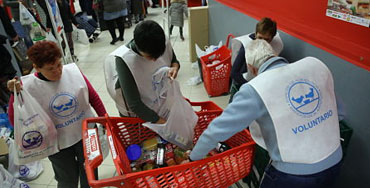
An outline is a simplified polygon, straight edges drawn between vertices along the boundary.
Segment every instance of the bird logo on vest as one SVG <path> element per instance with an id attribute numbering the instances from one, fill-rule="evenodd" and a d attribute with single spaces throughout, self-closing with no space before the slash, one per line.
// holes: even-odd
<path id="1" fill-rule="evenodd" d="M 54 115 L 60 118 L 64 118 L 69 116 L 73 114 L 77 109 L 78 105 L 78 103 L 75 96 L 72 95 L 67 93 L 63 93 L 56 95 L 52 100 L 49 107 L 49 108 L 53 115 Z"/>
<path id="2" fill-rule="evenodd" d="M 317 87 L 311 82 L 307 80 L 300 80 L 294 82 L 288 86 L 287 93 L 286 97 L 290 107 L 295 112 L 299 115 L 306 117 L 310 117 L 316 113 L 319 109 L 321 102 L 321 96 L 318 87 Z"/>

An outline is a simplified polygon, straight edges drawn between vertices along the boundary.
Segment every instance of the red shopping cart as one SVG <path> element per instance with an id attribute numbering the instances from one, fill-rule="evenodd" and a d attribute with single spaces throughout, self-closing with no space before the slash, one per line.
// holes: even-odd
<path id="1" fill-rule="evenodd" d="M 202 69 L 204 85 L 209 96 L 218 96 L 229 92 L 230 83 L 231 61 L 231 50 L 228 48 L 231 36 L 233 39 L 235 35 L 229 34 L 227 38 L 226 44 L 221 47 L 213 52 L 200 58 Z"/>
<path id="2" fill-rule="evenodd" d="M 248 131 L 245 130 L 238 133 L 226 141 L 226 142 L 232 149 L 226 151 L 205 159 L 184 164 L 160 168 L 132 173 L 129 161 L 124 150 L 131 144 L 139 144 L 148 139 L 155 137 L 156 133 L 143 126 L 144 121 L 138 118 L 129 118 L 109 117 L 105 117 L 85 119 L 83 123 L 83 140 L 86 174 L 91 187 L 104 187 L 109 186 L 131 188 L 156 188 L 169 187 L 173 188 L 196 187 L 206 187 L 210 188 L 219 187 L 227 187 L 238 181 L 250 173 L 253 162 L 254 148 L 254 143 Z M 110 146 L 113 159 L 118 175 L 112 178 L 100 179 L 95 178 L 94 171 L 103 161 L 99 139 L 95 128 L 88 128 L 88 123 L 98 123 L 106 126 L 107 130 L 108 142 Z M 213 119 L 222 113 L 222 109 L 212 102 L 209 101 L 205 102 L 190 102 L 194 108 L 201 108 L 197 113 L 199 119 L 195 129 L 194 143 L 196 143 L 199 137 Z"/>

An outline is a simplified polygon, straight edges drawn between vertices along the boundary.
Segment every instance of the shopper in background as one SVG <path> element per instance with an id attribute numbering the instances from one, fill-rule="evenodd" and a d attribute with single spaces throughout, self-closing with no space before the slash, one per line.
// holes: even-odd
<path id="1" fill-rule="evenodd" d="M 333 79 L 330 70 L 320 61 L 311 57 L 290 64 L 283 58 L 275 56 L 275 52 L 266 41 L 257 39 L 251 42 L 246 51 L 247 66 L 252 75 L 252 80 L 242 86 L 236 94 L 234 99 L 219 117 L 214 119 L 200 137 L 190 156 L 191 160 L 200 160 L 221 141 L 225 141 L 235 134 L 249 127 L 253 138 L 258 145 L 267 149 L 272 161 L 267 167 L 261 184 L 261 188 L 274 187 L 308 187 L 322 188 L 332 187 L 339 173 L 342 156 L 339 133 L 339 121 L 342 117 L 342 106 L 336 102 Z"/>
<path id="2" fill-rule="evenodd" d="M 71 55 L 73 59 L 73 60 L 77 61 L 77 58 L 74 53 L 74 45 L 72 37 L 73 28 L 72 23 L 77 27 L 78 27 L 78 23 L 75 18 L 71 11 L 70 7 L 67 1 L 65 0 L 57 0 L 57 2 L 59 9 L 60 13 L 64 28 L 64 31 L 66 35 L 67 40 Z M 62 44 L 63 50 L 65 47 L 65 41 L 63 41 Z"/>
<path id="3" fill-rule="evenodd" d="M 144 12 L 145 14 L 144 6 L 144 2 L 145 4 L 144 0 L 131 0 L 132 9 L 132 13 L 134 16 L 135 20 L 135 24 L 140 23 L 138 22 L 144 20 Z"/>
<path id="4" fill-rule="evenodd" d="M 122 41 L 124 40 L 124 17 L 128 15 L 126 1 L 122 0 L 103 0 L 103 1 L 104 20 L 106 21 L 109 32 L 113 40 L 109 43 L 113 45 L 119 40 Z M 117 38 L 115 30 L 116 26 L 116 24 L 119 30 L 119 37 Z"/>
<path id="5" fill-rule="evenodd" d="M 27 53 L 29 58 L 37 72 L 20 78 L 22 85 L 15 79 L 8 81 L 8 89 L 14 92 L 14 84 L 19 92 L 22 89 L 27 90 L 39 103 L 53 121 L 57 129 L 58 136 L 59 152 L 53 155 L 49 156 L 59 188 L 77 187 L 80 180 L 80 188 L 89 188 L 84 167 L 84 159 L 82 141 L 82 122 L 85 118 L 94 117 L 91 107 L 93 107 L 98 116 L 104 116 L 106 111 L 102 102 L 98 95 L 88 80 L 80 71 L 76 64 L 62 65 L 62 53 L 55 42 L 47 41 L 41 41 L 32 46 Z M 9 105 L 9 119 L 14 125 L 14 111 L 13 106 L 14 96 L 12 96 Z"/>
<path id="6" fill-rule="evenodd" d="M 283 43 L 279 36 L 277 32 L 277 26 L 276 22 L 269 18 L 265 17 L 260 20 L 256 25 L 255 32 L 250 34 L 249 33 L 249 37 L 240 48 L 240 49 L 233 63 L 231 73 L 232 83 L 230 91 L 230 97 L 229 102 L 233 101 L 232 100 L 234 95 L 244 83 L 247 83 L 249 78 L 245 78 L 243 75 L 247 73 L 247 69 L 245 55 L 245 47 L 244 45 L 248 46 L 249 42 L 256 39 L 261 39 L 265 40 L 270 44 L 277 55 L 279 55 L 283 49 Z"/>
<path id="7" fill-rule="evenodd" d="M 171 24 L 170 29 L 170 34 L 171 36 L 174 25 L 179 27 L 180 35 L 181 40 L 184 41 L 183 31 L 184 19 L 184 14 L 187 18 L 188 16 L 188 11 L 187 6 L 185 2 L 185 0 L 171 0 L 171 4 L 169 9 L 170 21 Z"/>
<path id="8" fill-rule="evenodd" d="M 172 79 L 176 78 L 180 66 L 169 40 L 167 39 L 163 30 L 159 24 L 150 20 L 142 22 L 135 27 L 134 34 L 134 39 L 124 46 L 121 54 L 116 57 L 116 68 L 118 75 L 118 80 L 115 87 L 116 89 L 122 88 L 117 92 L 122 92 L 123 101 L 124 104 L 116 104 L 122 107 L 119 111 L 121 116 L 138 117 L 146 121 L 156 123 L 163 123 L 167 122 L 163 118 L 158 116 L 157 112 L 159 105 L 151 100 L 157 98 L 152 85 L 152 75 L 159 69 L 165 66 L 171 67 L 169 75 Z M 116 103 L 122 100 L 115 99 Z"/>
<path id="9" fill-rule="evenodd" d="M 16 71 L 11 62 L 12 58 L 12 56 L 4 45 L 5 45 L 9 37 L 7 36 L 11 37 L 14 42 L 18 40 L 19 38 L 12 25 L 3 7 L 0 6 L 0 19 L 4 27 L 6 34 L 9 36 L 1 35 L 0 36 L 0 68 L 1 72 L 0 77 L 0 107 L 5 109 L 2 111 L 6 111 L 5 107 L 9 100 L 10 94 L 6 86 L 7 81 L 15 76 L 16 72 Z"/>

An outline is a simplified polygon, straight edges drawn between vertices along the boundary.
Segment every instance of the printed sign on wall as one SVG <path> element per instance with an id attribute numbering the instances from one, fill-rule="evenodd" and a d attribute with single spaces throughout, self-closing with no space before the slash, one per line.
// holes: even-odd
<path id="1" fill-rule="evenodd" d="M 349 22 L 355 24 L 361 25 L 366 27 L 370 27 L 370 0 L 328 0 L 328 4 L 327 8 L 326 15 L 333 18 Z"/>

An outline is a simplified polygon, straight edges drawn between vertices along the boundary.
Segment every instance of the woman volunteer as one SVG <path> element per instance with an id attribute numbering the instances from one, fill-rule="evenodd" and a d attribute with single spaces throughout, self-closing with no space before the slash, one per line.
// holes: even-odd
<path id="1" fill-rule="evenodd" d="M 89 187 L 86 176 L 83 163 L 84 163 L 81 128 L 82 119 L 95 116 L 90 108 L 93 107 L 98 116 L 103 116 L 106 112 L 104 105 L 96 92 L 88 80 L 80 71 L 76 64 L 62 65 L 62 56 L 61 51 L 55 43 L 50 41 L 43 41 L 35 44 L 28 50 L 27 54 L 35 69 L 36 73 L 21 77 L 22 86 L 16 79 L 10 80 L 7 85 L 9 90 L 13 91 L 15 83 L 17 92 L 23 89 L 28 91 L 43 108 L 53 121 L 57 130 L 58 138 L 59 152 L 48 157 L 52 164 L 56 179 L 58 183 L 58 188 L 73 187 L 77 188 L 80 179 L 81 188 L 85 188 Z M 14 111 L 13 106 L 14 96 L 12 96 L 9 103 L 9 118 L 14 125 Z"/>

